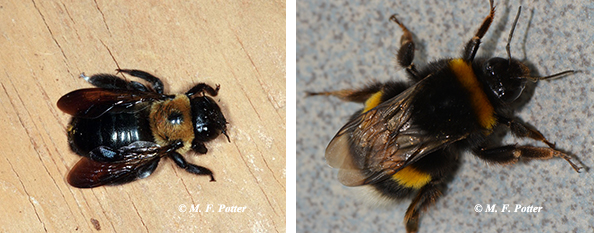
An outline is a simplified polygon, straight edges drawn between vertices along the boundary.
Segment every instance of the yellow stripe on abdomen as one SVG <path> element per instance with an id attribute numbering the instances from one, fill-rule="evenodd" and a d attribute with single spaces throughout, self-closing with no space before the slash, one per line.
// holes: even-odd
<path id="1" fill-rule="evenodd" d="M 453 73 L 456 75 L 457 79 L 468 93 L 471 100 L 472 107 L 478 118 L 479 124 L 485 129 L 491 130 L 495 126 L 496 121 L 494 109 L 486 95 L 482 87 L 482 84 L 478 81 L 474 72 L 470 64 L 461 59 L 454 59 L 450 61 L 449 66 Z"/>
<path id="2" fill-rule="evenodd" d="M 408 188 L 419 189 L 431 181 L 431 176 L 428 174 L 417 170 L 409 166 L 407 166 L 393 175 L 392 176 L 392 180 L 396 181 L 399 184 L 403 186 Z"/>

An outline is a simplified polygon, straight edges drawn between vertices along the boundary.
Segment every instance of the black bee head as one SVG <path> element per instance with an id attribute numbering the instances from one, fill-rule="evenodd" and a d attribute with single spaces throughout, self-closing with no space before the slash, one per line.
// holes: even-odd
<path id="1" fill-rule="evenodd" d="M 496 97 L 507 104 L 515 100 L 521 95 L 526 83 L 529 70 L 526 66 L 519 61 L 514 59 L 507 59 L 497 57 L 491 58 L 482 63 L 482 72 L 484 76 L 484 81 Z"/>
<path id="2" fill-rule="evenodd" d="M 194 126 L 195 140 L 203 142 L 209 141 L 214 139 L 222 133 L 228 137 L 226 133 L 226 126 L 227 122 L 220 109 L 216 102 L 211 98 L 207 96 L 193 96 L 191 99 L 192 118 Z"/>

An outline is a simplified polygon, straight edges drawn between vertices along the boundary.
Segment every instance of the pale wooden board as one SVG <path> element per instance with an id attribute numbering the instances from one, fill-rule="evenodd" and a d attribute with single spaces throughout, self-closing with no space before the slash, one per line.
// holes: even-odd
<path id="1" fill-rule="evenodd" d="M 285 1 L 218 2 L 214 1 L 35 1 L 4 1 L 0 3 L 0 57 L 1 61 L 0 84 L 0 207 L 0 232 L 48 232 L 96 231 L 91 219 L 96 219 L 103 231 L 138 232 L 149 231 L 284 232 L 286 208 L 285 148 L 286 91 L 285 60 Z M 56 101 L 67 92 L 91 86 L 78 77 L 80 73 L 114 73 L 117 67 L 146 70 L 163 79 L 166 93 L 182 93 L 198 82 L 222 86 L 217 99 L 229 123 L 230 144 L 224 136 L 206 144 L 210 152 L 200 156 L 190 153 L 184 155 L 190 162 L 210 168 L 218 182 L 209 182 L 208 178 L 190 174 L 180 169 L 170 159 L 163 159 L 151 177 L 124 185 L 84 189 L 73 188 L 66 183 L 65 177 L 71 167 L 79 160 L 79 156 L 71 152 L 67 143 L 66 130 L 70 117 L 56 108 Z M 242 213 L 218 212 L 220 205 L 246 207 Z M 202 212 L 190 212 L 192 205 L 199 205 Z M 210 203 L 214 212 L 204 212 Z M 180 205 L 185 205 L 185 211 L 180 211 Z"/>

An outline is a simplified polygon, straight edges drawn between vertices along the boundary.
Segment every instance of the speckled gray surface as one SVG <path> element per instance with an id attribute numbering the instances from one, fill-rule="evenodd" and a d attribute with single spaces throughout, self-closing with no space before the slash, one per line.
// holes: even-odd
<path id="1" fill-rule="evenodd" d="M 538 129 L 551 141 L 556 142 L 557 147 L 572 152 L 591 170 L 578 174 L 562 159 L 522 162 L 509 166 L 489 165 L 469 153 L 461 155 L 461 165 L 441 199 L 421 219 L 420 232 L 594 232 L 594 226 L 594 129 L 594 3 L 588 0 L 526 1 L 496 1 L 497 9 L 494 24 L 485 36 L 478 56 L 504 56 L 508 33 L 518 6 L 524 8 L 512 42 L 512 56 L 525 60 L 541 75 L 554 73 L 567 69 L 580 69 L 584 72 L 558 80 L 538 82 L 527 102 L 515 114 Z M 351 114 L 362 106 L 326 97 L 305 97 L 304 91 L 336 90 L 362 86 L 374 80 L 404 79 L 404 71 L 396 65 L 395 53 L 402 31 L 387 19 L 394 13 L 412 30 L 417 45 L 415 61 L 417 65 L 443 57 L 459 56 L 463 44 L 472 37 L 488 11 L 488 0 L 440 1 L 436 0 L 416 1 L 376 1 L 369 3 L 354 1 L 319 1 L 297 1 L 297 4 L 297 199 L 297 232 L 404 232 L 403 217 L 410 199 L 391 206 L 378 208 L 363 201 L 354 189 L 341 185 L 337 179 L 336 171 L 325 164 L 324 155 L 326 145 Z M 499 210 L 503 204 L 543 206 L 541 213 L 478 213 L 474 211 L 475 204 L 496 204 Z M 502 141 L 542 145 L 531 141 L 515 139 L 507 134 Z"/>

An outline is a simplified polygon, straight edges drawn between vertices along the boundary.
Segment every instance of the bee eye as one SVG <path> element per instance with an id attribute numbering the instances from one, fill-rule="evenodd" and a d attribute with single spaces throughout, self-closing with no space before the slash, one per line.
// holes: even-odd
<path id="1" fill-rule="evenodd" d="M 489 77 L 484 80 L 495 96 L 504 102 L 511 102 L 517 99 L 521 94 L 525 86 L 526 79 L 522 77 L 528 72 L 524 65 L 518 61 L 514 60 L 510 60 L 496 57 L 486 61 L 483 66 L 483 73 Z"/>

